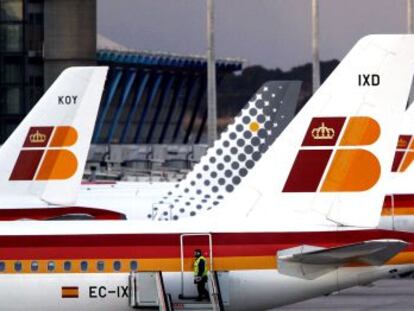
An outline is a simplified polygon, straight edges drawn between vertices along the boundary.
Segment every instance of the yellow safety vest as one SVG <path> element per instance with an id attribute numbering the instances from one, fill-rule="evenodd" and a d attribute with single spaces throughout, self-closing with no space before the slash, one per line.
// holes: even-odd
<path id="1" fill-rule="evenodd" d="M 205 268 L 203 273 L 202 276 L 203 277 L 208 275 L 208 271 L 207 262 L 205 258 L 206 257 L 201 256 L 195 260 L 194 263 L 194 276 L 198 276 L 199 270 L 198 266 L 200 261 L 204 261 L 204 264 Z"/>

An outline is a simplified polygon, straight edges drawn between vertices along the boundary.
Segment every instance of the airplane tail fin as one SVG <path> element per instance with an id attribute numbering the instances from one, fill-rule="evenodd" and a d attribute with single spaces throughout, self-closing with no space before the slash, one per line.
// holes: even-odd
<path id="1" fill-rule="evenodd" d="M 384 201 L 381 217 L 381 223 L 378 227 L 396 229 L 406 231 L 413 231 L 413 224 L 411 220 L 414 212 L 413 206 L 414 190 L 413 186 L 414 174 L 414 106 L 411 104 L 405 113 L 403 118 L 400 123 L 399 130 L 399 135 L 397 144 L 391 147 L 395 152 L 388 185 L 387 188 L 387 194 Z"/>
<path id="2" fill-rule="evenodd" d="M 32 196 L 51 204 L 66 204 L 73 203 L 76 199 L 84 168 L 96 117 L 102 94 L 107 72 L 107 67 L 75 67 L 64 70 L 61 74 L 8 139 L 0 149 L 0 196 Z"/>
<path id="3" fill-rule="evenodd" d="M 282 217 L 284 210 L 315 211 L 332 221 L 341 225 L 374 227 L 378 224 L 394 152 L 390 146 L 395 146 L 399 130 L 398 123 L 404 112 L 414 72 L 414 36 L 406 35 L 373 35 L 361 39 L 353 48 L 272 146 L 246 180 L 246 185 L 253 189 L 259 189 L 261 197 L 251 213 L 262 218 L 264 213 L 271 213 L 275 216 Z M 244 194 L 239 192 L 237 196 L 242 201 Z"/>
<path id="4" fill-rule="evenodd" d="M 300 81 L 272 81 L 264 84 L 250 100 L 214 144 L 188 174 L 185 179 L 176 184 L 174 188 L 166 192 L 161 201 L 155 202 L 153 211 L 149 212 L 148 217 L 157 220 L 176 220 L 182 217 L 195 215 L 200 212 L 217 207 L 237 186 L 272 144 L 294 116 L 301 85 Z"/>
<path id="5" fill-rule="evenodd" d="M 388 188 L 388 194 L 408 194 L 413 193 L 413 184 L 412 182 L 414 174 L 414 164 L 413 166 L 414 158 L 414 105 L 410 105 L 406 112 L 405 112 L 399 128 L 400 130 L 397 145 L 393 146 L 395 151 L 391 172 L 391 176 Z"/>

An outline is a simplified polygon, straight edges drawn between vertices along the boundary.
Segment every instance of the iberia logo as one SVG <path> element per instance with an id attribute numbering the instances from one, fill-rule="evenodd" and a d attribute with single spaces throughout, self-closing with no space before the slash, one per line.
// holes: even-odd
<path id="1" fill-rule="evenodd" d="M 399 138 L 395 155 L 392 167 L 392 172 L 404 172 L 410 165 L 414 159 L 414 143 L 413 136 L 409 135 L 400 135 Z"/>
<path id="2" fill-rule="evenodd" d="M 376 142 L 380 134 L 380 126 L 375 120 L 369 117 L 350 117 L 346 124 L 346 117 L 326 117 L 322 118 L 313 118 L 311 122 L 284 187 L 283 192 L 330 192 L 353 191 L 366 191 L 376 184 L 380 176 L 381 167 L 377 158 L 371 152 L 357 147 L 370 145 Z"/>
<path id="3" fill-rule="evenodd" d="M 60 180 L 67 179 L 75 174 L 78 165 L 76 156 L 70 151 L 62 148 L 69 147 L 75 144 L 78 138 L 77 132 L 73 127 L 67 126 L 59 126 L 57 127 L 31 127 L 27 135 L 21 151 L 16 162 L 9 180 L 17 181 L 38 180 Z"/>

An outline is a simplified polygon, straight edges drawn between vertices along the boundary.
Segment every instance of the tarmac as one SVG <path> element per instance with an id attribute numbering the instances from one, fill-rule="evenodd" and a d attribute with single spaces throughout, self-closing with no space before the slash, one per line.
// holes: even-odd
<path id="1" fill-rule="evenodd" d="M 317 310 L 391 310 L 395 311 L 400 310 L 414 310 L 414 279 L 410 278 L 404 279 L 394 279 L 378 281 L 369 286 L 352 288 L 327 296 L 317 298 L 277 309 L 278 310 L 302 311 Z"/>

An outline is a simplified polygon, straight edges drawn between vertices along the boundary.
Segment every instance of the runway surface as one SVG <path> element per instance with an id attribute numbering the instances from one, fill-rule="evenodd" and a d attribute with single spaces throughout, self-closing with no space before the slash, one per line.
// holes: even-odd
<path id="1" fill-rule="evenodd" d="M 389 280 L 384 280 L 376 282 L 372 287 L 355 287 L 330 296 L 321 297 L 292 305 L 277 309 L 278 310 L 288 310 L 292 311 L 313 310 L 391 310 L 395 311 L 404 310 L 414 310 L 414 279 L 393 279 Z"/>

